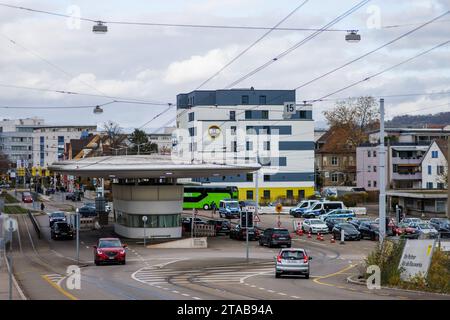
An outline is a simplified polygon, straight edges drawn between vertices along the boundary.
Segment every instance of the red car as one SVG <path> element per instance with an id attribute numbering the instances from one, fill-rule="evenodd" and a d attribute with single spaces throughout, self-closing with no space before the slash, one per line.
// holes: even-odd
<path id="1" fill-rule="evenodd" d="M 23 192 L 22 195 L 22 201 L 25 203 L 33 203 L 33 199 L 31 193 L 27 192 Z"/>
<path id="2" fill-rule="evenodd" d="M 126 249 L 127 245 L 121 243 L 120 239 L 116 238 L 100 238 L 97 245 L 93 246 L 94 250 L 94 259 L 95 265 L 99 265 L 103 263 L 115 263 L 126 264 Z"/>

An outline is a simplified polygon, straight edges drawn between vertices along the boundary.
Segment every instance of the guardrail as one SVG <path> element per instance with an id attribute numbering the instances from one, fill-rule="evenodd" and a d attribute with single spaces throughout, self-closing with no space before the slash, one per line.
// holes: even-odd
<path id="1" fill-rule="evenodd" d="M 34 216 L 31 212 L 32 211 L 28 210 L 28 215 L 32 223 L 37 234 L 39 239 L 41 239 L 41 233 L 39 225 L 37 222 L 37 221 Z"/>

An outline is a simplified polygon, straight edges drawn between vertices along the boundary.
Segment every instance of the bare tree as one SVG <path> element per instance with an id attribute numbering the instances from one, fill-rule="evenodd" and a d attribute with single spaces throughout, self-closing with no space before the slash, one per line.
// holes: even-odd
<path id="1" fill-rule="evenodd" d="M 8 157 L 8 156 L 1 152 L 0 153 L 0 174 L 6 174 L 10 168 L 11 163 Z"/>
<path id="2" fill-rule="evenodd" d="M 117 148 L 121 143 L 123 139 L 122 130 L 122 128 L 116 123 L 112 121 L 109 121 L 104 123 L 102 128 L 105 132 L 109 139 L 111 149 L 112 148 Z"/>

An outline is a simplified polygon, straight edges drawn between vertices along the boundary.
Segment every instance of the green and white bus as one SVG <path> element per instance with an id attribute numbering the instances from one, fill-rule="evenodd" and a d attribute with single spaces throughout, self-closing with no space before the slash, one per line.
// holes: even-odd
<path id="1" fill-rule="evenodd" d="M 208 210 L 211 209 L 211 205 L 215 203 L 217 210 L 219 205 L 220 200 L 227 199 L 238 199 L 238 188 L 234 186 L 219 186 L 209 185 L 205 186 L 203 185 L 199 186 L 195 185 L 184 185 L 184 196 L 183 209 L 194 209 L 192 208 Z"/>

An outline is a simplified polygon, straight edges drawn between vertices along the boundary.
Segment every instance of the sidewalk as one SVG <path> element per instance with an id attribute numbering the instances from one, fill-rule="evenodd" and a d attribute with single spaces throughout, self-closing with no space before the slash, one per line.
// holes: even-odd
<path id="1" fill-rule="evenodd" d="M 9 300 L 9 275 L 5 257 L 2 251 L 0 254 L 0 300 Z M 20 289 L 14 277 L 13 276 L 12 295 L 12 299 L 15 300 L 26 300 L 26 299 L 23 293 Z"/>

